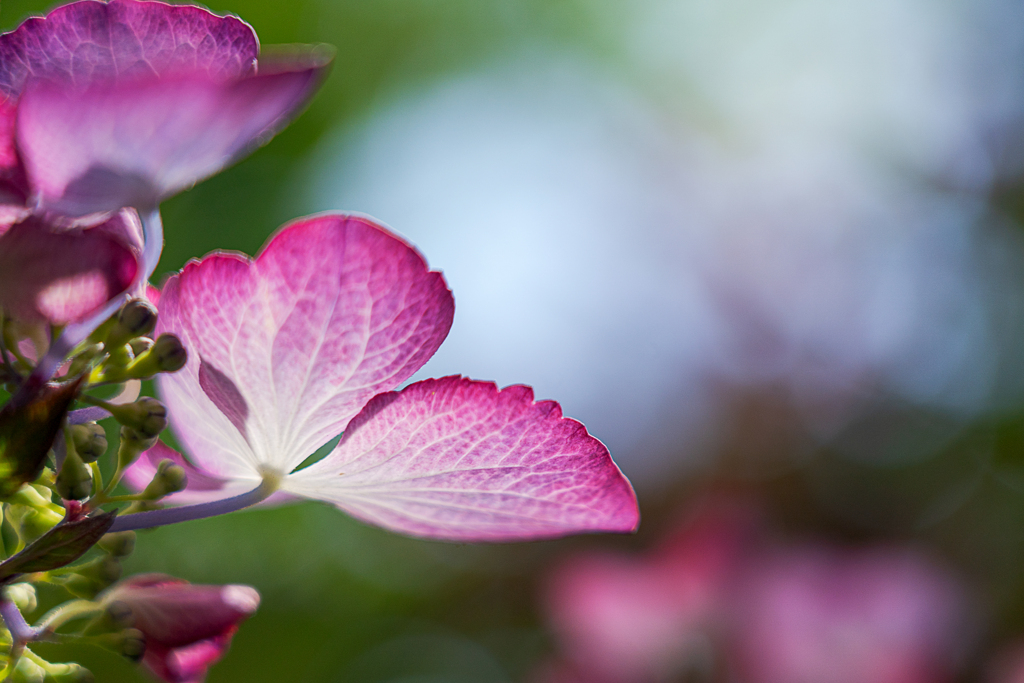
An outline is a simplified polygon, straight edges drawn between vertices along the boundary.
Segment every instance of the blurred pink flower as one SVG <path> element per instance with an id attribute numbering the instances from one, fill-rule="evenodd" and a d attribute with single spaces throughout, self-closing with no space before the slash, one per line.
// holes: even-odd
<path id="1" fill-rule="evenodd" d="M 258 501 L 273 492 L 327 501 L 360 519 L 404 534 L 461 541 L 499 541 L 560 536 L 585 531 L 631 531 L 639 524 L 636 496 L 602 444 L 579 423 L 563 417 L 555 401 L 535 402 L 530 387 L 512 386 L 499 391 L 494 384 L 453 376 L 419 382 L 391 392 L 424 364 L 442 343 L 452 323 L 454 302 L 441 273 L 430 271 L 418 251 L 366 217 L 327 214 L 292 222 L 273 237 L 254 260 L 236 254 L 216 253 L 190 264 L 167 282 L 160 296 L 157 334 L 176 333 L 189 350 L 189 361 L 181 372 L 160 377 L 159 389 L 170 410 L 173 428 L 196 466 L 185 463 L 191 486 L 167 499 L 192 504 L 251 491 Z M 125 476 L 131 486 L 143 488 L 170 450 L 160 445 L 137 462 Z M 316 450 L 343 432 L 331 454 L 303 469 L 295 469 Z M 122 516 L 116 528 L 130 528 L 166 511 Z"/>
<path id="2" fill-rule="evenodd" d="M 208 668 L 224 655 L 239 624 L 256 612 L 261 597 L 253 587 L 239 585 L 194 585 L 180 579 L 160 574 L 144 574 L 132 577 L 117 584 L 107 591 L 104 598 L 105 603 L 120 602 L 130 608 L 134 622 L 132 626 L 145 634 L 145 651 L 143 662 L 158 678 L 169 683 L 198 683 L 204 679 Z"/>
<path id="3" fill-rule="evenodd" d="M 920 555 L 906 548 L 879 548 L 855 551 L 809 546 L 771 551 L 749 567 L 747 582 L 736 605 L 737 639 L 736 653 L 743 680 L 750 683 L 935 683 L 951 680 L 965 637 L 963 632 L 965 599 L 959 584 Z"/>
<path id="4" fill-rule="evenodd" d="M 47 322 L 58 326 L 84 319 L 101 309 L 107 302 L 131 287 L 139 270 L 138 260 L 141 249 L 138 219 L 134 211 L 126 210 L 89 229 L 58 229 L 34 217 L 30 217 L 12 226 L 0 226 L 0 305 L 8 315 L 24 322 Z"/>
<path id="5" fill-rule="evenodd" d="M 316 49 L 258 61 L 259 45 L 253 29 L 235 16 L 222 17 L 198 7 L 137 0 L 81 1 L 57 8 L 44 17 L 28 19 L 14 31 L 0 36 L 0 107 L 0 182 L 8 203 L 26 203 L 31 207 L 77 217 L 131 206 L 145 212 L 155 208 L 160 201 L 213 174 L 266 141 L 306 104 L 321 82 L 329 58 Z"/>
<path id="6" fill-rule="evenodd" d="M 711 680 L 733 680 L 743 683 L 939 683 L 952 680 L 965 641 L 966 599 L 960 584 L 920 555 L 906 548 L 840 549 L 808 544 L 793 547 L 773 546 L 755 528 L 753 511 L 722 500 L 704 501 L 698 514 L 667 544 L 644 558 L 595 553 L 571 559 L 552 573 L 545 600 L 549 621 L 561 646 L 559 659 L 544 664 L 534 679 L 537 683 L 658 683 L 698 671 Z"/>
<path id="7" fill-rule="evenodd" d="M 755 520 L 751 510 L 720 500 L 705 501 L 694 517 L 676 534 L 645 558 L 596 552 L 568 560 L 553 572 L 547 584 L 545 603 L 551 625 L 564 647 L 563 653 L 570 662 L 554 666 L 546 675 L 548 681 L 566 683 L 574 679 L 623 683 L 666 680 L 708 654 L 710 640 L 718 634 L 728 613 L 726 606 Z"/>

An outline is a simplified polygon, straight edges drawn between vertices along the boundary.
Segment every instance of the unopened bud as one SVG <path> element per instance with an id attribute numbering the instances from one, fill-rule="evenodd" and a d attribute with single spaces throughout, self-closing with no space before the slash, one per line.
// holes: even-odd
<path id="1" fill-rule="evenodd" d="M 133 661 L 140 661 L 145 652 L 145 634 L 137 628 L 126 628 L 121 631 L 93 636 L 89 639 L 91 643 L 110 650 Z"/>
<path id="2" fill-rule="evenodd" d="M 187 353 L 179 338 L 172 334 L 162 334 L 146 352 L 138 356 L 128 369 L 128 373 L 134 378 L 146 378 L 161 372 L 175 372 L 181 369 L 187 363 Z"/>
<path id="3" fill-rule="evenodd" d="M 187 475 L 183 467 L 166 458 L 159 463 L 155 476 L 143 492 L 143 497 L 150 500 L 155 500 L 182 490 L 187 486 Z"/>
<path id="4" fill-rule="evenodd" d="M 82 631 L 83 635 L 95 635 L 113 632 L 119 632 L 134 625 L 134 616 L 129 605 L 123 601 L 113 600 L 108 603 L 103 612 L 90 621 Z"/>
<path id="5" fill-rule="evenodd" d="M 118 560 L 110 556 L 106 556 L 92 561 L 78 568 L 75 574 L 70 575 L 62 584 L 64 588 L 74 595 L 86 599 L 91 599 L 115 582 L 121 576 L 121 566 Z"/>
<path id="6" fill-rule="evenodd" d="M 73 449 L 69 449 L 56 479 L 55 488 L 59 495 L 66 500 L 81 500 L 86 498 L 91 494 L 93 486 L 93 478 L 91 469 L 87 466 Z"/>
<path id="7" fill-rule="evenodd" d="M 152 351 L 154 355 L 158 356 L 162 372 L 175 372 L 181 369 L 187 363 L 187 352 L 179 338 L 175 335 L 171 334 L 162 334 L 157 340 Z"/>
<path id="8" fill-rule="evenodd" d="M 109 533 L 103 536 L 97 544 L 100 548 L 112 556 L 117 557 L 124 557 L 129 555 L 133 552 L 136 541 L 136 535 L 134 531 L 124 531 L 120 532 Z"/>
<path id="9" fill-rule="evenodd" d="M 119 653 L 132 661 L 140 661 L 145 652 L 145 636 L 142 631 L 134 628 L 128 628 L 121 632 L 119 642 Z"/>
<path id="10" fill-rule="evenodd" d="M 14 669 L 5 680 L 9 683 L 44 683 L 46 678 L 46 671 L 37 664 L 28 658 L 23 656 L 18 661 Z"/>
<path id="11" fill-rule="evenodd" d="M 76 663 L 54 663 L 49 666 L 45 683 L 94 683 L 95 679 L 92 673 L 87 669 Z"/>
<path id="12" fill-rule="evenodd" d="M 126 344 L 118 346 L 112 346 L 107 349 L 108 358 L 103 362 L 102 371 L 103 377 L 108 381 L 113 381 L 113 377 L 119 377 L 125 375 L 125 368 L 134 361 L 135 356 L 130 345 Z"/>
<path id="13" fill-rule="evenodd" d="M 30 509 L 25 509 L 17 519 L 12 513 L 12 522 L 16 522 L 19 537 L 26 544 L 41 536 L 55 526 L 61 519 L 59 515 L 52 514 L 50 510 Z"/>
<path id="14" fill-rule="evenodd" d="M 104 428 L 94 422 L 72 425 L 69 429 L 76 451 L 83 462 L 88 463 L 94 462 L 107 452 L 108 444 Z"/>
<path id="15" fill-rule="evenodd" d="M 150 448 L 157 442 L 158 436 L 147 437 L 140 434 L 135 430 L 127 426 L 122 426 L 120 433 L 120 441 L 118 451 L 118 468 L 124 470 L 137 460 L 141 453 Z"/>
<path id="16" fill-rule="evenodd" d="M 105 351 L 105 347 L 98 343 L 87 346 L 71 360 L 71 364 L 67 374 L 69 376 L 76 376 L 85 370 L 94 360 L 102 355 Z"/>
<path id="17" fill-rule="evenodd" d="M 131 340 L 128 344 L 133 354 L 136 359 L 150 349 L 154 344 L 153 338 L 145 337 L 138 337 Z"/>
<path id="18" fill-rule="evenodd" d="M 21 612 L 31 612 L 35 610 L 37 606 L 37 598 L 35 588 L 31 584 L 25 583 L 17 583 L 6 588 L 6 595 L 18 608 Z"/>
<path id="19" fill-rule="evenodd" d="M 157 437 L 167 425 L 167 409 L 160 401 L 151 397 L 143 397 L 136 402 L 112 406 L 108 408 L 115 419 L 123 425 L 130 428 L 143 438 Z"/>
<path id="20" fill-rule="evenodd" d="M 150 334 L 156 326 L 157 314 L 155 307 L 144 300 L 136 299 L 125 304 L 120 311 L 104 342 L 108 350 L 117 347 L 123 346 L 133 338 Z"/>

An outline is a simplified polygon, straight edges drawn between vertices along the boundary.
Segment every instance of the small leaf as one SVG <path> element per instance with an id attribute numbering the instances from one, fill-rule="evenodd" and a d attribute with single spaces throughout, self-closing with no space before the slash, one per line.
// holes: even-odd
<path id="1" fill-rule="evenodd" d="M 0 563 L 0 581 L 17 574 L 46 571 L 67 565 L 80 557 L 99 541 L 113 523 L 117 515 L 116 511 L 105 512 L 71 521 L 63 521 L 37 539 L 16 555 Z"/>
<path id="2" fill-rule="evenodd" d="M 23 484 L 35 480 L 41 473 L 44 462 L 72 402 L 78 393 L 82 378 L 62 385 L 46 384 L 27 403 L 21 403 L 11 400 L 0 411 L 0 499 L 15 493 Z"/>

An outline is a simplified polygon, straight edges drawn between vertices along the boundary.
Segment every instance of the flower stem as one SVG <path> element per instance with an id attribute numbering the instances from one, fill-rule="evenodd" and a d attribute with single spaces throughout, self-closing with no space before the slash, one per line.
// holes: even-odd
<path id="1" fill-rule="evenodd" d="M 72 425 L 95 421 L 109 417 L 110 413 L 102 407 L 98 406 L 90 406 L 90 407 L 73 410 L 68 413 L 68 423 Z"/>
<path id="2" fill-rule="evenodd" d="M 108 533 L 157 527 L 187 521 L 206 518 L 234 512 L 249 507 L 266 499 L 277 490 L 279 481 L 265 478 L 258 487 L 250 491 L 230 498 L 198 504 L 130 514 L 118 517 L 110 528 Z"/>
<path id="3" fill-rule="evenodd" d="M 158 207 L 148 211 L 140 211 L 140 215 L 145 241 L 140 265 L 143 272 L 142 282 L 147 282 L 154 272 L 162 252 L 164 242 L 162 220 Z"/>
<path id="4" fill-rule="evenodd" d="M 86 600 L 73 600 L 51 610 L 37 622 L 36 630 L 40 632 L 52 632 L 67 622 L 76 619 L 92 616 L 103 611 L 103 607 L 97 603 Z"/>
<path id="5" fill-rule="evenodd" d="M 37 638 L 39 631 L 29 626 L 18 608 L 13 601 L 5 597 L 0 598 L 0 616 L 3 620 L 5 625 L 10 633 L 15 644 L 30 642 Z"/>

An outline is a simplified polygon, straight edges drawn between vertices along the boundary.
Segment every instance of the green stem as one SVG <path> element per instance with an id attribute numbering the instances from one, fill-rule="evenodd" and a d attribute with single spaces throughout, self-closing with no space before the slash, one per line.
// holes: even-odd
<path id="1" fill-rule="evenodd" d="M 53 632 L 69 621 L 79 618 L 93 616 L 101 612 L 103 608 L 96 603 L 86 600 L 73 600 L 53 609 L 42 617 L 36 624 L 37 629 Z"/>

